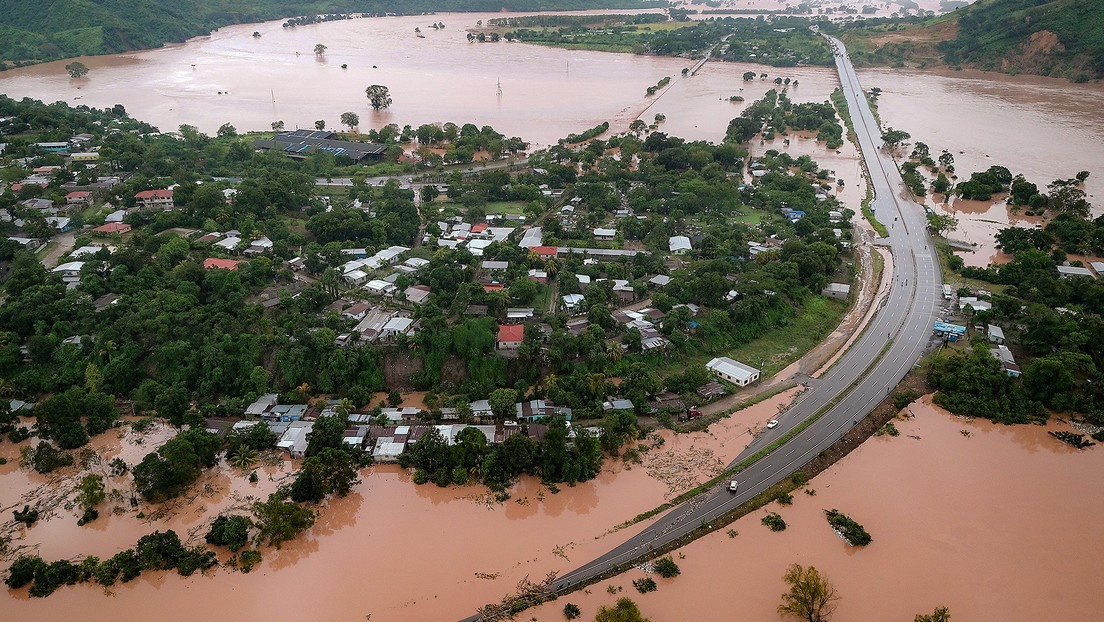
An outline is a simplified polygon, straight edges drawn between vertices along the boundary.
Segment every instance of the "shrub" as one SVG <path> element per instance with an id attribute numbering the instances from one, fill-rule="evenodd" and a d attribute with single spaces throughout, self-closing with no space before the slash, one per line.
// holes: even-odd
<path id="1" fill-rule="evenodd" d="M 776 499 L 780 505 L 787 506 L 792 505 L 793 501 L 793 496 L 787 492 L 780 492 L 776 497 Z"/>
<path id="2" fill-rule="evenodd" d="M 657 559 L 654 564 L 654 568 L 659 575 L 665 578 L 672 578 L 680 574 L 681 570 L 677 564 L 670 555 Z"/>
<path id="3" fill-rule="evenodd" d="M 633 581 L 633 586 L 642 594 L 654 591 L 658 589 L 657 584 L 654 579 L 649 577 L 647 578 L 638 579 Z"/>
<path id="4" fill-rule="evenodd" d="M 835 509 L 825 511 L 826 516 L 829 523 L 841 536 L 851 544 L 857 546 L 864 546 L 868 544 L 872 541 L 871 537 L 862 526 L 849 517 Z"/>
<path id="5" fill-rule="evenodd" d="M 778 532 L 786 529 L 787 525 L 783 518 L 776 513 L 770 513 L 761 519 L 762 524 L 768 527 L 771 531 Z"/>
<path id="6" fill-rule="evenodd" d="M 262 560 L 262 556 L 260 552 L 255 550 L 243 550 L 238 557 L 238 568 L 244 573 L 248 573 Z"/>
<path id="7" fill-rule="evenodd" d="M 577 618 L 581 615 L 581 611 L 579 607 L 572 603 L 566 603 L 563 609 L 563 613 L 566 619 L 573 620 Z"/>

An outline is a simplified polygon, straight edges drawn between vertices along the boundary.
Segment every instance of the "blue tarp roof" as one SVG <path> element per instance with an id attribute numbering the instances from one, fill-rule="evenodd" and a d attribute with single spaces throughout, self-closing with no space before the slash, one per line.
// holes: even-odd
<path id="1" fill-rule="evenodd" d="M 932 329 L 937 332 L 959 335 L 965 335 L 967 328 L 963 326 L 951 324 L 940 321 L 935 321 Z"/>

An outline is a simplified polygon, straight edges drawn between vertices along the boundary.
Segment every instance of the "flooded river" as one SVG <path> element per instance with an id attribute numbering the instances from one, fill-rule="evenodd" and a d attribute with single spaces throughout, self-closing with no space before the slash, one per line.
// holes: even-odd
<path id="1" fill-rule="evenodd" d="M 969 71 L 913 71 L 882 69 L 865 69 L 858 72 L 864 88 L 882 88 L 878 109 L 883 124 L 909 132 L 912 140 L 927 143 L 935 159 L 944 148 L 953 154 L 959 181 L 968 179 L 970 174 L 999 164 L 1035 183 L 1045 194 L 1047 184 L 1055 180 L 1072 178 L 1078 171 L 1087 170 L 1091 173 L 1084 187 L 1095 216 L 1104 212 L 1104 84 L 1074 84 L 1064 80 L 1032 76 L 1017 76 Z M 943 211 L 959 218 L 959 229 L 948 237 L 979 245 L 975 252 L 962 254 L 967 264 L 982 266 L 1005 260 L 994 248 L 993 234 L 1010 225 L 1033 227 L 1039 220 L 1008 210 L 1003 200 L 987 203 L 953 200 Z M 927 205 L 941 205 L 929 195 Z"/>
<path id="2" fill-rule="evenodd" d="M 651 622 L 679 622 L 685 620 L 776 620 L 786 566 L 794 563 L 816 566 L 831 579 L 841 597 L 834 620 L 908 620 L 944 604 L 956 620 L 1022 622 L 1099 619 L 1104 597 L 1097 587 L 1104 578 L 1098 551 L 1104 550 L 1104 534 L 1096 526 L 1104 507 L 1104 486 L 1097 474 L 1104 466 L 1104 448 L 1098 446 L 1080 452 L 1046 435 L 1048 429 L 1070 429 L 1065 425 L 1011 427 L 955 417 L 926 403 L 911 406 L 915 419 L 896 422 L 902 436 L 874 438 L 806 486 L 817 493 L 815 497 L 795 491 L 793 507 L 773 504 L 730 525 L 737 535 L 730 537 L 725 528 L 687 546 L 674 556 L 683 573 L 675 579 L 657 578 L 659 591 L 641 596 L 630 583 L 645 574 L 637 569 L 523 614 L 544 622 L 562 620 L 564 603 L 573 601 L 582 609 L 582 619 L 591 619 L 600 605 L 611 605 L 620 596 L 631 596 Z M 866 548 L 850 547 L 828 527 L 823 510 L 837 508 L 863 525 L 874 539 Z M 790 526 L 775 534 L 759 523 L 766 511 L 777 511 Z M 606 590 L 611 585 L 624 589 L 614 596 Z"/>
<path id="3" fill-rule="evenodd" d="M 746 106 L 726 101 L 732 95 L 743 95 L 750 103 L 775 84 L 757 80 L 743 93 L 742 73 L 750 69 L 800 80 L 801 87 L 790 90 L 795 101 L 823 101 L 837 84 L 834 71 L 822 68 L 779 69 L 739 64 L 710 63 L 696 77 L 683 79 L 680 71 L 691 64 L 685 59 L 569 50 L 517 43 L 468 43 L 466 30 L 502 14 L 442 14 L 431 17 L 446 24 L 445 30 L 429 30 L 430 16 L 359 19 L 286 29 L 278 22 L 227 27 L 214 34 L 163 49 L 81 59 L 91 68 L 87 79 L 70 80 L 61 61 L 0 73 L 0 93 L 104 108 L 121 102 L 131 114 L 168 132 L 187 122 L 210 134 L 227 121 L 240 130 L 268 130 L 272 121 L 283 120 L 287 127 L 312 127 L 320 118 L 336 129 L 341 112 L 354 111 L 361 116 L 361 131 L 394 122 L 400 125 L 450 121 L 483 125 L 545 145 L 608 120 L 619 131 L 646 111 L 645 121 L 662 112 L 669 118 L 664 130 L 689 139 L 722 140 L 727 123 Z M 394 101 L 389 110 L 372 112 L 363 91 L 370 83 L 387 85 Z M 646 97 L 645 90 L 669 75 L 673 85 L 655 97 Z M 322 58 L 312 53 L 316 42 L 329 47 Z M 414 35 L 418 26 L 426 38 Z"/>

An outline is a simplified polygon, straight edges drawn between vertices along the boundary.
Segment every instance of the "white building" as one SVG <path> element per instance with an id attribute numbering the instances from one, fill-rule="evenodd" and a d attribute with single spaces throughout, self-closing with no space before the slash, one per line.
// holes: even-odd
<path id="1" fill-rule="evenodd" d="M 746 386 L 758 380 L 760 376 L 759 370 L 739 362 L 727 357 L 718 357 L 713 359 L 706 364 L 707 368 L 723 379 L 742 387 Z"/>
<path id="2" fill-rule="evenodd" d="M 692 250 L 690 239 L 686 236 L 673 236 L 669 238 L 669 248 L 671 253 L 676 254 L 682 254 L 691 250 Z"/>

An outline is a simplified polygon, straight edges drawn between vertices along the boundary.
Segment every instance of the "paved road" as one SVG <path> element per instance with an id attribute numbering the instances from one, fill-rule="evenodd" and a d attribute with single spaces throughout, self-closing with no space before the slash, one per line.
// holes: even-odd
<path id="1" fill-rule="evenodd" d="M 780 448 L 739 474 L 739 493 L 729 493 L 724 485 L 668 512 L 651 525 L 606 554 L 560 577 L 553 588 L 565 590 L 619 565 L 647 555 L 649 551 L 674 540 L 742 504 L 812 460 L 873 410 L 915 364 L 931 340 L 931 326 L 942 305 L 941 274 L 926 228 L 926 216 L 922 207 L 908 198 L 895 163 L 881 148 L 880 131 L 868 106 L 858 79 L 840 41 L 828 38 L 838 51 L 836 65 L 875 192 L 874 209 L 879 219 L 889 227 L 889 244 L 894 254 L 894 273 L 891 291 L 865 332 L 837 364 L 779 418 L 780 425 L 759 437 L 731 463 L 736 464 L 764 448 L 819 411 L 828 409 L 819 419 Z"/>

